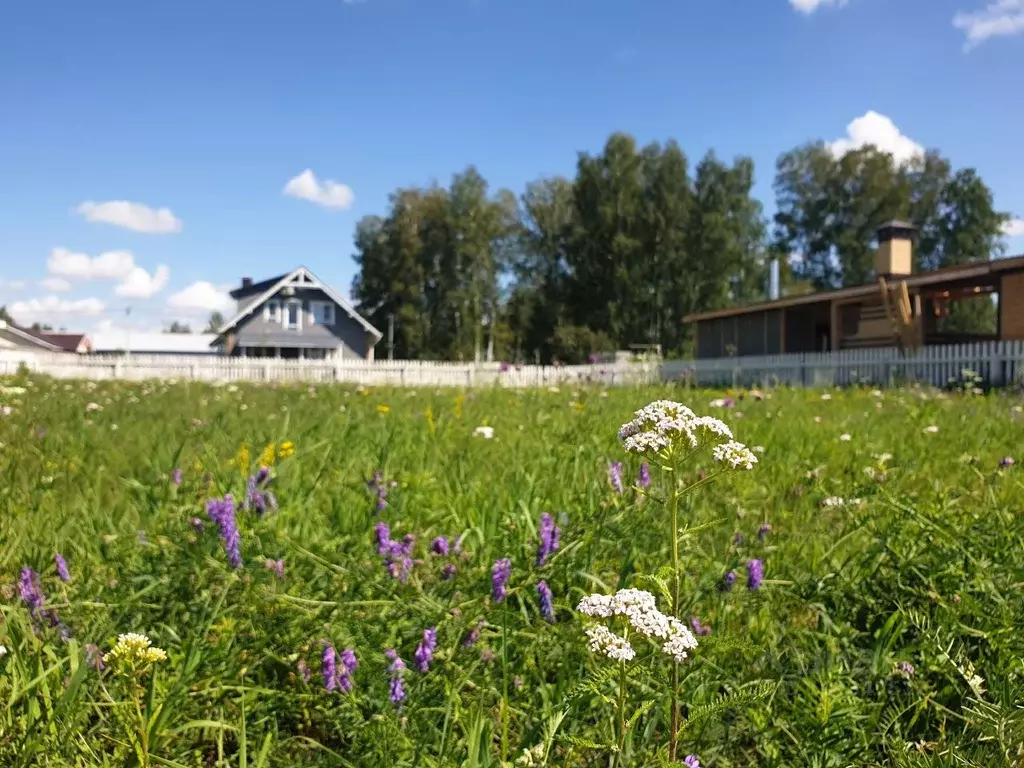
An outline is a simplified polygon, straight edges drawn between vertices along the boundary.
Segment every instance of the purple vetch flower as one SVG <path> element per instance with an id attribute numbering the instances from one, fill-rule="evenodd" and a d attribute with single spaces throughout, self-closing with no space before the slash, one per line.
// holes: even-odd
<path id="1" fill-rule="evenodd" d="M 381 470 L 374 471 L 373 477 L 367 483 L 368 488 L 376 494 L 376 510 L 378 513 L 383 511 L 388 505 L 387 497 L 389 489 L 394 488 L 398 485 L 396 481 L 385 482 Z"/>
<path id="2" fill-rule="evenodd" d="M 482 662 L 486 664 L 492 664 L 497 657 L 493 650 L 485 646 L 481 651 L 480 657 Z"/>
<path id="3" fill-rule="evenodd" d="M 392 649 L 387 649 L 384 654 L 391 662 L 388 669 L 391 675 L 389 690 L 389 700 L 400 709 L 406 697 L 404 685 L 403 676 L 406 666 L 404 662 L 399 656 L 396 650 Z"/>
<path id="4" fill-rule="evenodd" d="M 387 523 L 380 521 L 373 527 L 378 549 L 378 554 L 382 556 L 387 556 L 390 551 L 390 528 Z"/>
<path id="5" fill-rule="evenodd" d="M 340 653 L 339 658 L 341 665 L 339 671 L 338 684 L 342 691 L 346 692 L 350 692 L 353 686 L 352 677 L 359 666 L 354 650 L 350 648 L 346 648 Z"/>
<path id="6" fill-rule="evenodd" d="M 539 598 L 541 615 L 549 622 L 553 622 L 555 618 L 555 614 L 553 604 L 553 598 L 551 590 L 543 579 L 537 585 L 537 590 Z"/>
<path id="7" fill-rule="evenodd" d="M 612 487 L 617 493 L 622 494 L 624 491 L 622 476 L 622 462 L 614 461 L 616 462 L 609 462 L 608 473 L 610 483 Z"/>
<path id="8" fill-rule="evenodd" d="M 322 670 L 324 687 L 327 691 L 332 692 L 337 688 L 338 682 L 336 651 L 332 645 L 325 643 L 322 658 Z"/>
<path id="9" fill-rule="evenodd" d="M 255 476 L 250 476 L 247 482 L 246 497 L 244 504 L 245 510 L 254 509 L 258 516 L 262 516 L 269 509 L 277 509 L 277 501 L 275 495 L 267 489 L 270 479 L 270 471 L 268 467 L 262 465 Z"/>
<path id="10" fill-rule="evenodd" d="M 914 677 L 916 673 L 914 666 L 910 662 L 902 661 L 896 664 L 896 671 L 901 674 L 909 678 Z"/>
<path id="11" fill-rule="evenodd" d="M 451 580 L 455 576 L 457 569 L 454 563 L 448 563 L 443 566 L 441 575 L 443 580 Z"/>
<path id="12" fill-rule="evenodd" d="M 41 608 L 47 600 L 41 586 L 39 574 L 29 567 L 23 567 L 20 574 L 19 583 L 19 596 L 28 609 L 34 623 L 45 620 L 50 627 L 61 627 L 62 636 L 66 639 L 69 634 L 66 627 L 62 624 L 58 615 L 54 610 Z"/>
<path id="13" fill-rule="evenodd" d="M 307 683 L 311 680 L 311 671 L 308 664 L 304 659 L 299 659 L 296 666 L 299 676 Z"/>
<path id="14" fill-rule="evenodd" d="M 758 530 L 758 536 L 761 541 L 764 541 L 772 532 L 772 526 L 766 522 L 761 524 Z"/>
<path id="15" fill-rule="evenodd" d="M 69 583 L 71 579 L 65 558 L 59 553 L 54 553 L 54 560 L 57 573 L 60 579 L 65 583 Z"/>
<path id="16" fill-rule="evenodd" d="M 449 542 L 447 536 L 437 536 L 431 543 L 431 551 L 435 554 L 441 556 L 447 556 L 449 553 Z"/>
<path id="17" fill-rule="evenodd" d="M 482 622 L 481 622 L 469 630 L 462 641 L 462 645 L 465 649 L 471 647 L 477 643 L 479 639 Z"/>
<path id="18" fill-rule="evenodd" d="M 176 487 L 181 485 L 183 478 L 183 470 L 180 468 L 175 468 L 172 473 L 172 477 L 171 478 L 172 484 Z"/>
<path id="19" fill-rule="evenodd" d="M 701 768 L 701 765 L 696 755 L 691 754 L 684 759 L 683 764 L 687 768 Z"/>
<path id="20" fill-rule="evenodd" d="M 221 499 L 210 499 L 207 503 L 207 515 L 217 525 L 229 562 L 233 568 L 237 569 L 242 567 L 241 540 L 235 516 L 235 503 L 231 494 L 227 494 Z"/>
<path id="21" fill-rule="evenodd" d="M 264 562 L 264 567 L 269 570 L 272 570 L 278 578 L 283 580 L 284 576 L 284 563 L 283 559 L 279 559 L 275 560 L 271 559 L 266 559 Z"/>
<path id="22" fill-rule="evenodd" d="M 1011 467 L 1015 465 L 1015 458 L 1007 456 L 1000 460 L 999 464 L 1000 468 L 1007 468 Z"/>
<path id="23" fill-rule="evenodd" d="M 492 599 L 496 602 L 502 602 L 505 598 L 507 594 L 507 584 L 510 577 L 512 565 L 511 560 L 507 558 L 503 558 L 496 561 L 492 567 Z"/>
<path id="24" fill-rule="evenodd" d="M 556 525 L 553 516 L 545 512 L 541 517 L 539 529 L 539 541 L 537 553 L 537 566 L 543 566 L 549 556 L 559 548 L 559 542 L 560 530 Z"/>
<path id="25" fill-rule="evenodd" d="M 98 672 L 102 672 L 105 668 L 105 664 L 103 658 L 103 654 L 97 645 L 92 643 L 87 643 L 84 647 L 86 659 L 86 665 Z"/>
<path id="26" fill-rule="evenodd" d="M 695 616 L 691 616 L 690 623 L 691 627 L 695 635 L 700 636 L 706 636 L 711 634 L 711 629 L 710 625 L 702 623 L 699 617 Z"/>
<path id="27" fill-rule="evenodd" d="M 737 578 L 736 572 L 730 569 L 724 576 L 722 580 L 721 587 L 722 591 L 730 591 L 733 587 Z"/>
<path id="28" fill-rule="evenodd" d="M 45 602 L 45 597 L 41 587 L 39 574 L 29 567 L 23 567 L 20 574 L 19 583 L 19 592 L 21 599 L 34 617 Z"/>
<path id="29" fill-rule="evenodd" d="M 763 562 L 759 559 L 752 559 L 747 563 L 748 579 L 748 590 L 756 590 L 760 588 L 763 578 Z"/>
<path id="30" fill-rule="evenodd" d="M 437 634 L 436 627 L 432 627 L 424 630 L 422 640 L 415 652 L 414 657 L 418 671 L 422 673 L 427 673 L 432 660 L 437 641 Z"/>
<path id="31" fill-rule="evenodd" d="M 734 535 L 733 540 L 734 545 L 741 545 L 744 541 L 744 537 L 741 531 L 737 531 Z"/>
<path id="32" fill-rule="evenodd" d="M 638 488 L 646 489 L 650 486 L 651 482 L 650 470 L 648 462 L 644 461 L 640 466 L 637 481 Z"/>

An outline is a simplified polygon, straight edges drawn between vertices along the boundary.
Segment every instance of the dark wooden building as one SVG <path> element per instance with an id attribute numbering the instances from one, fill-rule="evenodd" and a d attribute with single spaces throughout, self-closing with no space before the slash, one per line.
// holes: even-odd
<path id="1" fill-rule="evenodd" d="M 834 351 L 854 348 L 928 345 L 999 340 L 1024 340 L 1024 256 L 974 263 L 917 274 L 912 274 L 912 225 L 893 221 L 879 229 L 879 246 L 875 256 L 878 282 L 690 315 L 683 319 L 696 324 L 698 359 Z M 948 313 L 951 302 L 986 297 L 998 296 L 997 328 L 995 334 L 952 334 L 941 331 L 940 319 Z"/>

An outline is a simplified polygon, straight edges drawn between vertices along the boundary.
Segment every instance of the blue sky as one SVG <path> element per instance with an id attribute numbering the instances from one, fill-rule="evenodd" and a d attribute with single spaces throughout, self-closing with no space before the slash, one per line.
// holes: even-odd
<path id="1" fill-rule="evenodd" d="M 201 324 L 243 274 L 263 278 L 303 264 L 346 293 L 353 277 L 352 232 L 361 215 L 383 212 L 395 187 L 441 181 L 473 162 L 493 185 L 518 191 L 538 176 L 572 173 L 577 151 L 598 151 L 612 130 L 629 131 L 642 142 L 675 138 L 694 160 L 711 147 L 724 157 L 749 153 L 758 165 L 757 193 L 771 213 L 773 164 L 780 153 L 809 139 L 875 141 L 898 153 L 938 147 L 958 166 L 975 166 L 994 190 L 998 207 L 1024 219 L 1024 103 L 1019 90 L 1024 66 L 1024 0 L 531 0 L 177 0 L 171 4 L 128 0 L 37 0 L 0 6 L 0 298 L 21 322 L 46 321 L 84 331 L 111 322 L 153 328 L 179 318 Z M 1023 220 L 1008 241 L 1010 252 L 1024 252 Z"/>

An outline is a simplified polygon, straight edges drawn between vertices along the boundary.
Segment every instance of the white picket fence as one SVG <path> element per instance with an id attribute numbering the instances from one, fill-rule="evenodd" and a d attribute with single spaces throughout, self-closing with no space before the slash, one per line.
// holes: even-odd
<path id="1" fill-rule="evenodd" d="M 498 363 L 476 364 L 424 361 L 313 361 L 186 356 L 148 355 L 114 356 L 0 351 L 0 375 L 15 373 L 22 364 L 34 371 L 62 378 L 139 380 L 152 378 L 226 382 L 345 382 L 369 385 L 474 387 L 479 386 L 531 387 L 594 384 L 605 386 L 637 385 L 664 380 L 701 386 L 764 387 L 779 385 L 814 387 L 860 384 L 888 385 L 911 381 L 940 387 L 961 377 L 964 370 L 970 370 L 995 386 L 1014 384 L 1024 375 L 1024 341 L 1004 341 L 927 347 L 905 357 L 894 347 L 830 352 L 656 363 L 623 363 L 570 366 L 502 366 Z"/>
<path id="2" fill-rule="evenodd" d="M 875 348 L 823 353 L 811 353 L 740 357 L 692 361 L 669 361 L 662 365 L 662 379 L 691 383 L 697 386 L 765 387 L 779 385 L 814 387 L 860 384 L 890 385 L 909 381 L 943 387 L 952 380 L 960 380 L 964 371 L 969 370 L 996 386 L 1014 384 L 1024 373 L 1024 341 L 997 341 L 982 343 L 923 347 L 916 353 L 904 356 L 895 348 Z"/>
<path id="3" fill-rule="evenodd" d="M 659 366 L 650 363 L 567 366 L 503 366 L 498 363 L 476 364 L 424 361 L 374 361 L 348 360 L 326 361 L 231 358 L 212 356 L 137 355 L 119 356 L 21 352 L 0 352 L 0 375 L 15 373 L 23 364 L 33 371 L 61 378 L 108 380 L 176 379 L 225 382 L 302 382 L 315 383 L 344 382 L 368 385 L 473 387 L 484 386 L 526 387 L 587 384 L 615 386 L 655 382 L 660 378 Z"/>

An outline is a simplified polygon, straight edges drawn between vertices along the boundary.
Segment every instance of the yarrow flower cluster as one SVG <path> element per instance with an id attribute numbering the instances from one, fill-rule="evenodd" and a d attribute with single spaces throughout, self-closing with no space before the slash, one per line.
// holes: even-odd
<path id="1" fill-rule="evenodd" d="M 231 494 L 227 494 L 221 499 L 214 498 L 207 501 L 207 514 L 211 521 L 217 525 L 229 561 L 232 567 L 236 569 L 242 567 L 241 540 L 236 521 L 234 500 Z"/>
<path id="2" fill-rule="evenodd" d="M 596 618 L 625 618 L 628 626 L 646 637 L 663 641 L 661 650 L 680 663 L 688 656 L 687 651 L 697 648 L 697 641 L 692 631 L 676 618 L 664 614 L 657 609 L 655 596 L 648 592 L 636 589 L 624 589 L 611 596 L 595 594 L 584 597 L 577 606 L 577 610 L 586 615 Z M 630 660 L 635 654 L 627 638 L 620 637 L 603 625 L 598 625 L 587 630 L 591 650 L 603 653 L 614 660 Z"/>
<path id="3" fill-rule="evenodd" d="M 676 449 L 691 451 L 708 444 L 715 444 L 714 455 L 715 460 L 729 464 L 733 469 L 752 469 L 757 460 L 753 453 L 742 444 L 733 440 L 733 435 L 729 427 L 717 418 L 697 415 L 688 407 L 680 403 L 666 400 L 658 400 L 635 412 L 633 419 L 622 426 L 619 431 L 619 438 L 627 452 L 649 457 L 669 453 Z M 649 476 L 645 479 L 642 472 L 641 480 L 649 483 Z"/>
<path id="4" fill-rule="evenodd" d="M 145 667 L 167 659 L 167 655 L 164 650 L 152 646 L 152 642 L 147 636 L 136 633 L 120 634 L 112 650 L 103 656 L 103 661 L 107 664 L 125 664 L 136 668 Z"/>

